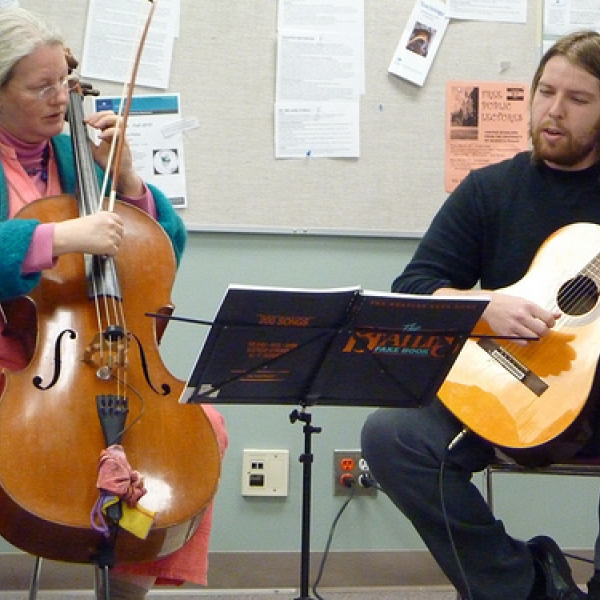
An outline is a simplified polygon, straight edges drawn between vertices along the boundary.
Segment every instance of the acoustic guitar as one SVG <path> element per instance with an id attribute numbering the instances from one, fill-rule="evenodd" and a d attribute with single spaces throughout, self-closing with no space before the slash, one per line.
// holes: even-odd
<path id="1" fill-rule="evenodd" d="M 487 324 L 479 322 L 474 333 L 482 336 L 468 340 L 439 391 L 440 400 L 468 429 L 496 445 L 520 463 L 535 466 L 564 460 L 578 451 L 590 435 L 590 418 L 595 410 L 592 393 L 600 350 L 600 226 L 588 223 L 577 223 L 560 229 L 549 237 L 539 249 L 526 275 L 516 283 L 502 290 L 509 294 L 526 298 L 549 310 L 560 310 L 562 315 L 549 335 L 520 347 L 513 341 L 494 338 Z M 574 268 L 572 257 L 576 254 L 580 264 Z"/>

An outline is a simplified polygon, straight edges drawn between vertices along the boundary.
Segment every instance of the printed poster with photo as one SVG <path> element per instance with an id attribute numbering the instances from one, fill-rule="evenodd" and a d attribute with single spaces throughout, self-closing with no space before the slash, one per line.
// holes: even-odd
<path id="1" fill-rule="evenodd" d="M 446 88 L 446 120 L 445 189 L 449 194 L 471 170 L 501 161 L 529 148 L 528 123 L 529 85 L 521 82 L 477 82 L 449 81 Z"/>
<path id="2" fill-rule="evenodd" d="M 428 0 L 424 2 L 419 0 L 415 5 L 408 20 L 388 69 L 390 73 L 407 80 L 419 86 L 423 86 L 448 25 L 449 21 L 445 14 L 445 3 L 437 0 Z"/>

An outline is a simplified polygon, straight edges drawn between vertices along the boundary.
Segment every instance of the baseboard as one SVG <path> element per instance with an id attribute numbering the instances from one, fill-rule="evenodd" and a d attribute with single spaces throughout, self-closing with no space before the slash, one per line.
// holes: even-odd
<path id="1" fill-rule="evenodd" d="M 408 551 L 347 552 L 331 552 L 327 558 L 320 584 L 321 588 L 448 586 L 447 580 L 427 551 L 412 550 Z M 210 553 L 209 590 L 298 588 L 300 583 L 300 554 L 293 552 Z M 93 589 L 93 570 L 91 566 L 43 560 L 40 581 L 40 590 Z M 32 556 L 20 553 L 1 553 L 0 558 L 0 590 L 25 590 L 29 589 L 35 562 Z M 589 579 L 592 567 L 589 563 L 576 560 L 570 560 L 577 583 L 584 583 Z M 311 556 L 310 569 L 310 584 L 312 585 L 321 565 L 321 554 L 315 553 Z M 591 560 L 591 550 L 569 551 L 587 561 Z M 187 584 L 186 588 L 199 587 Z"/>
<path id="2" fill-rule="evenodd" d="M 331 552 L 327 557 L 320 586 L 337 588 L 360 587 L 448 585 L 448 582 L 427 551 L 381 552 Z M 299 553 L 258 553 L 254 554 L 216 553 L 210 555 L 209 587 L 217 589 L 224 588 L 234 589 L 251 588 L 285 588 L 299 586 L 301 561 Z M 310 564 L 310 579 L 311 585 L 319 573 L 322 557 L 321 553 L 312 553 Z"/>

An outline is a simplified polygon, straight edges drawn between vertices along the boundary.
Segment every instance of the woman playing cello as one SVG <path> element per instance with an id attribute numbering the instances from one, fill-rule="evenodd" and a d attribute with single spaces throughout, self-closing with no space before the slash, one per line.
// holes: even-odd
<path id="1" fill-rule="evenodd" d="M 22 9 L 2 9 L 0 13 L 0 255 L 0 302 L 28 294 L 38 285 L 42 271 L 53 268 L 60 256 L 70 253 L 116 256 L 126 233 L 124 220 L 115 212 L 101 211 L 89 215 L 53 223 L 41 223 L 33 219 L 12 219 L 22 208 L 38 198 L 73 193 L 73 155 L 63 130 L 68 102 L 68 67 L 62 38 L 36 16 Z M 181 549 L 169 556 L 150 563 L 118 566 L 111 570 L 111 599 L 142 599 L 156 578 L 206 584 L 206 567 L 212 505 L 208 507 L 195 534 Z M 121 155 L 120 174 L 117 185 L 118 199 L 144 211 L 159 223 L 169 236 L 178 262 L 184 249 L 186 238 L 184 225 L 166 197 L 156 188 L 144 183 L 134 169 L 131 155 L 126 146 Z M 92 146 L 93 159 L 102 168 L 106 168 L 111 140 L 116 134 L 117 118 L 113 113 L 101 112 L 87 118 L 87 124 L 99 132 L 100 144 Z M 29 355 L 17 338 L 0 335 L 0 367 L 11 370 L 24 367 Z M 206 406 L 205 410 L 215 430 L 221 452 L 225 450 L 227 438 L 222 418 L 213 408 Z M 7 330 L 10 325 L 1 314 L 0 330 Z"/>

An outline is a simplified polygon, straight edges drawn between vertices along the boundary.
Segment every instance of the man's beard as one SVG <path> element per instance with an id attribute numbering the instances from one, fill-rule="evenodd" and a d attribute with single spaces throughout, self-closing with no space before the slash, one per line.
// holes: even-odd
<path id="1" fill-rule="evenodd" d="M 595 135 L 592 139 L 583 144 L 569 136 L 563 137 L 558 144 L 551 146 L 544 141 L 541 135 L 545 125 L 541 126 L 536 130 L 531 132 L 532 148 L 532 159 L 536 162 L 547 161 L 551 163 L 565 167 L 570 167 L 576 165 L 590 156 L 596 161 L 600 155 L 600 123 L 594 127 Z"/>

